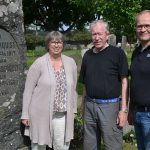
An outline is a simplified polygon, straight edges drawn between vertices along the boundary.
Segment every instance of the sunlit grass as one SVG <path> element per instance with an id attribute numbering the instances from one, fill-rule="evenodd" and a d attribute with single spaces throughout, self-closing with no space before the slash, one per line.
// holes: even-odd
<path id="1" fill-rule="evenodd" d="M 128 143 L 124 143 L 126 144 L 123 144 L 123 150 L 137 150 L 137 147 Z M 101 147 L 101 150 L 105 150 L 103 144 Z M 77 150 L 83 150 L 83 149 L 82 145 L 80 149 Z"/>
<path id="2" fill-rule="evenodd" d="M 125 143 L 123 147 L 123 150 L 137 150 L 137 147 L 128 143 Z"/>

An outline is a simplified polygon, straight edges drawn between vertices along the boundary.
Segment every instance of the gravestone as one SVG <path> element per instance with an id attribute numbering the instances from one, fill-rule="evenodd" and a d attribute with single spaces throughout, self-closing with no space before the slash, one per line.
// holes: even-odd
<path id="1" fill-rule="evenodd" d="M 22 96 L 24 85 L 25 77 L 24 79 L 25 56 L 25 52 L 26 48 L 24 36 L 23 17 L 22 4 L 22 0 L 12 0 L 14 1 L 6 0 L 0 0 L 0 150 L 16 150 L 22 145 L 23 141 L 23 139 L 20 130 L 20 119 L 22 100 Z"/>
<path id="2" fill-rule="evenodd" d="M 81 56 L 83 57 L 86 51 L 92 48 L 93 47 L 93 43 L 91 43 L 87 45 L 85 49 L 84 47 L 81 51 Z"/>
<path id="3" fill-rule="evenodd" d="M 116 46 L 116 35 L 112 34 L 110 34 L 108 41 L 109 44 L 115 46 Z"/>
<path id="4" fill-rule="evenodd" d="M 121 48 L 125 51 L 126 50 L 127 38 L 126 36 L 122 36 Z"/>

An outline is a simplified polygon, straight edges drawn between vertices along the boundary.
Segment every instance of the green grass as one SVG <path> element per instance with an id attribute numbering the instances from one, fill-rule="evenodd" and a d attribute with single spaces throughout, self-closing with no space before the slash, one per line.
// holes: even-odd
<path id="1" fill-rule="evenodd" d="M 137 147 L 128 143 L 125 143 L 123 147 L 123 150 L 137 150 Z"/>
<path id="2" fill-rule="evenodd" d="M 41 56 L 45 54 L 47 52 L 44 50 L 37 50 L 39 51 L 33 50 L 27 50 L 26 56 L 27 58 L 27 67 L 29 68 L 36 59 L 36 58 Z"/>
<path id="3" fill-rule="evenodd" d="M 79 50 L 67 50 L 63 51 L 63 55 L 64 54 L 68 56 L 79 55 L 77 56 L 81 55 L 81 51 Z"/>
<path id="4" fill-rule="evenodd" d="M 128 51 L 127 56 L 129 67 L 131 63 L 131 61 L 132 51 Z"/>
<path id="5" fill-rule="evenodd" d="M 128 143 L 125 143 L 123 146 L 123 150 L 137 150 L 137 147 Z M 103 146 L 102 150 L 105 150 Z"/>
<path id="6" fill-rule="evenodd" d="M 27 67 L 29 68 L 36 59 L 36 57 L 27 57 Z"/>
<path id="7" fill-rule="evenodd" d="M 33 50 L 27 50 L 26 57 L 27 55 L 27 66 L 30 67 L 33 62 L 34 62 L 36 58 L 41 56 L 45 54 L 47 52 L 44 50 L 37 50 L 39 51 Z M 79 50 L 66 50 L 68 51 L 63 51 L 63 55 L 64 53 L 66 55 L 74 58 L 78 66 L 78 64 L 81 64 L 81 58 L 82 60 L 80 52 L 81 54 L 81 51 Z"/>
<path id="8" fill-rule="evenodd" d="M 123 146 L 123 150 L 137 150 L 137 147 L 128 143 L 125 143 Z M 103 145 L 101 148 L 101 150 L 105 150 Z M 83 150 L 83 149 L 82 145 L 81 148 L 77 149 L 79 150 Z"/>

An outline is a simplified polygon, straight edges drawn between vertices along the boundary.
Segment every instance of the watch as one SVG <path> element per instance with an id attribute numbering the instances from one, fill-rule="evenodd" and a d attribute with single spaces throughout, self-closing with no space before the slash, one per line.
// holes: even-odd
<path id="1" fill-rule="evenodd" d="M 121 109 L 120 112 L 128 113 L 128 109 L 127 108 L 125 109 Z"/>

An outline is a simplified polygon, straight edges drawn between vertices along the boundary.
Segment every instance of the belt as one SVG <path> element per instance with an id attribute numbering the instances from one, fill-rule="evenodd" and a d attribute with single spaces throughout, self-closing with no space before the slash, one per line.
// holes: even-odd
<path id="1" fill-rule="evenodd" d="M 136 111 L 141 112 L 150 112 L 150 106 L 146 107 L 147 106 L 137 106 L 136 104 L 135 109 Z"/>
<path id="2" fill-rule="evenodd" d="M 121 101 L 120 100 L 120 98 L 106 99 L 98 99 L 92 98 L 87 96 L 87 101 L 88 101 L 95 103 L 100 104 L 113 103 Z"/>

